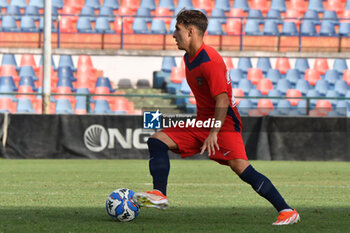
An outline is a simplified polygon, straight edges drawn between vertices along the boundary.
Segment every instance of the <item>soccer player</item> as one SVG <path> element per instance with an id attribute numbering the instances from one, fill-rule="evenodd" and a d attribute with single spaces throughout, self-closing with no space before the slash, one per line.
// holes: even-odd
<path id="1" fill-rule="evenodd" d="M 176 127 L 164 129 L 152 135 L 147 142 L 150 154 L 149 167 L 153 180 L 153 191 L 136 193 L 134 197 L 136 202 L 141 206 L 154 207 L 165 210 L 169 205 L 166 195 L 168 175 L 170 168 L 170 163 L 168 153 L 169 149 L 180 154 L 184 157 L 191 156 L 198 153 L 202 154 L 207 151 L 210 159 L 224 165 L 228 165 L 242 180 L 251 185 L 256 192 L 270 202 L 279 213 L 278 219 L 272 225 L 284 225 L 297 223 L 300 219 L 298 212 L 289 206 L 268 178 L 254 169 L 247 158 L 241 134 L 242 128 L 241 120 L 236 106 L 232 98 L 232 87 L 225 63 L 220 55 L 212 48 L 206 45 L 202 40 L 207 28 L 208 18 L 199 10 L 181 10 L 176 18 L 177 22 L 173 36 L 179 49 L 186 51 L 184 58 L 186 69 L 186 78 L 196 100 L 197 112 L 196 121 L 203 121 L 214 118 L 219 123 L 210 128 L 201 128 L 197 125 L 185 128 Z"/>

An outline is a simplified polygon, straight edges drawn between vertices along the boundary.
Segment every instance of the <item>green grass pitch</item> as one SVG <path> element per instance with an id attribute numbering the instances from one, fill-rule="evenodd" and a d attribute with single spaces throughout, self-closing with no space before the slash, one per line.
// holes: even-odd
<path id="1" fill-rule="evenodd" d="M 61 232 L 182 232 L 260 232 L 350 232 L 350 162 L 304 162 L 276 161 L 251 161 L 255 168 L 270 178 L 289 204 L 300 212 L 302 221 L 298 225 L 286 226 L 271 226 L 278 214 L 271 205 L 252 190 L 250 186 L 242 182 L 229 168 L 208 160 L 172 160 L 169 180 L 168 193 L 170 208 L 164 212 L 153 209 L 141 209 L 140 215 L 133 221 L 128 223 L 114 222 L 107 214 L 105 208 L 105 200 L 112 191 L 118 188 L 126 187 L 136 191 L 146 191 L 152 188 L 148 167 L 148 161 L 144 160 L 0 160 L 0 232 Z"/>

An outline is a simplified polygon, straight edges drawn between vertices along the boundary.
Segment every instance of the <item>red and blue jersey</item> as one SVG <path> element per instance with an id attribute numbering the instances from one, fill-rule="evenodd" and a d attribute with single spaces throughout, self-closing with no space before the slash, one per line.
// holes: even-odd
<path id="1" fill-rule="evenodd" d="M 201 47 L 191 59 L 186 52 L 184 59 L 186 67 L 186 79 L 196 100 L 197 110 L 197 119 L 205 120 L 214 117 L 216 100 L 215 102 L 215 96 L 222 93 L 227 93 L 229 99 L 232 100 L 232 91 L 231 80 L 226 67 L 225 63 L 219 53 L 211 47 L 207 46 L 203 43 Z M 222 129 L 232 130 L 240 132 L 242 128 L 240 116 L 235 105 L 230 101 L 230 105 L 229 105 L 226 118 Z"/>

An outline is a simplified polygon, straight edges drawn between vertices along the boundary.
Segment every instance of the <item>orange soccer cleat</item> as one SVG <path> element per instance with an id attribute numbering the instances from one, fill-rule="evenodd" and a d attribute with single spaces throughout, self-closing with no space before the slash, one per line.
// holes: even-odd
<path id="1" fill-rule="evenodd" d="M 277 219 L 278 220 L 271 225 L 289 225 L 298 223 L 300 221 L 300 217 L 298 213 L 295 209 L 294 209 L 290 211 L 286 211 L 280 212 L 280 213 Z"/>
<path id="2" fill-rule="evenodd" d="M 152 207 L 163 210 L 167 209 L 169 205 L 168 201 L 166 196 L 161 192 L 157 190 L 152 190 L 154 191 L 149 191 L 145 192 L 135 193 L 133 199 L 139 206 L 144 207 Z"/>

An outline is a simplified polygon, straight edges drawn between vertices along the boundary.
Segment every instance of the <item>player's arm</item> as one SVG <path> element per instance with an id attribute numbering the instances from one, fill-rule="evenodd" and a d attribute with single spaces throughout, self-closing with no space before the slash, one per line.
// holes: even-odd
<path id="1" fill-rule="evenodd" d="M 215 148 L 219 150 L 219 147 L 217 143 L 217 135 L 219 132 L 225 120 L 227 114 L 227 110 L 230 102 L 226 91 L 215 96 L 216 103 L 214 116 L 215 120 L 221 122 L 220 127 L 219 126 L 213 127 L 210 131 L 210 132 L 201 149 L 201 154 L 203 154 L 205 150 L 208 150 L 209 155 L 214 154 L 215 154 Z"/>

